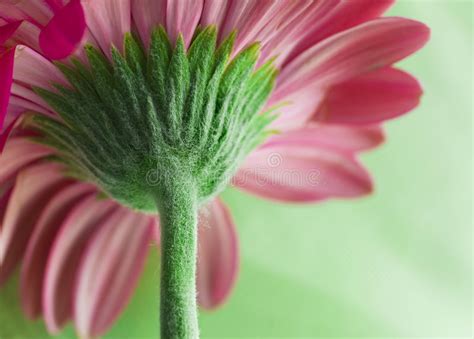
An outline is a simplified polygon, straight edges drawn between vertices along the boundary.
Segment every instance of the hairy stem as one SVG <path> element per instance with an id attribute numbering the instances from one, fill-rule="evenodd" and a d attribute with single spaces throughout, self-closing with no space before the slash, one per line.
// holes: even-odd
<path id="1" fill-rule="evenodd" d="M 170 182 L 165 183 L 163 191 L 159 193 L 158 206 L 160 214 L 161 238 L 161 303 L 160 307 L 161 329 L 161 339 L 194 339 L 199 337 L 199 330 L 197 316 L 196 291 L 197 231 L 197 196 L 194 183 L 190 180 L 179 178 L 170 178 Z"/>

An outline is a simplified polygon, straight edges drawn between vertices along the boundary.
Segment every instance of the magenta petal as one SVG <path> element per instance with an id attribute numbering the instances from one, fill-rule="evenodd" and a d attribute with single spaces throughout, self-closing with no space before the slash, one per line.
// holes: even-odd
<path id="1" fill-rule="evenodd" d="M 316 120 L 334 123 L 347 124 L 359 124 L 376 123 L 399 116 L 415 108 L 419 103 L 423 91 L 417 79 L 409 74 L 399 70 L 391 68 L 385 68 L 350 80 L 337 85 L 333 87 L 329 90 L 325 99 L 318 111 L 315 117 Z"/>
<path id="2" fill-rule="evenodd" d="M 61 227 L 56 237 L 49 255 L 45 273 L 42 303 L 45 321 L 49 332 L 54 333 L 58 332 L 68 319 L 72 318 L 73 306 L 73 292 L 77 271 L 81 256 L 87 243 L 94 234 L 108 218 L 117 207 L 115 203 L 109 201 L 99 200 L 94 196 L 86 198 L 73 208 Z"/>
<path id="3" fill-rule="evenodd" d="M 228 209 L 220 199 L 216 199 L 200 212 L 199 231 L 198 266 L 197 279 L 198 301 L 200 306 L 207 309 L 211 309 L 220 305 L 226 300 L 232 289 L 238 274 L 239 258 L 238 241 L 234 223 Z"/>
<path id="4" fill-rule="evenodd" d="M 9 40 L 19 27 L 21 25 L 22 21 L 16 21 L 0 27 L 0 46 L 4 44 L 7 40 Z"/>
<path id="5" fill-rule="evenodd" d="M 278 80 L 279 82 L 275 95 L 278 99 L 282 99 L 306 86 L 319 87 L 324 87 L 345 81 L 390 65 L 404 58 L 420 49 L 429 40 L 430 30 L 426 25 L 416 21 L 400 18 L 384 18 L 373 20 L 333 36 L 312 47 L 288 64 L 283 70 Z"/>
<path id="6" fill-rule="evenodd" d="M 33 233 L 29 242 L 22 265 L 21 274 L 21 284 L 20 288 L 22 304 L 24 312 L 31 318 L 35 318 L 39 316 L 41 312 L 41 307 L 44 273 L 51 246 L 59 228 L 70 211 L 85 195 L 93 192 L 94 188 L 89 185 L 79 183 L 65 187 L 60 191 L 48 202 L 36 224 Z"/>
<path id="7" fill-rule="evenodd" d="M 143 268 L 145 260 L 152 238 L 154 223 L 150 218 L 124 209 L 107 220 L 101 229 L 94 235 L 83 254 L 81 264 L 76 276 L 77 280 L 74 298 L 74 316 L 75 324 L 80 335 L 86 337 L 100 336 L 109 328 L 128 302 L 131 296 Z"/>
<path id="8" fill-rule="evenodd" d="M 352 152 L 345 151 L 338 147 L 324 143 L 316 138 L 311 142 L 305 134 L 291 133 L 275 137 L 268 143 L 250 155 L 244 165 L 238 172 L 233 181 L 234 185 L 247 191 L 262 197 L 285 202 L 312 202 L 329 198 L 352 198 L 372 192 L 372 182 L 368 173 L 356 160 Z"/>
<path id="9" fill-rule="evenodd" d="M 5 281 L 22 257 L 35 224 L 50 197 L 54 195 L 64 184 L 64 179 L 56 165 L 48 163 L 29 167 L 30 168 L 22 171 L 18 176 L 5 213 L 0 238 L 0 284 Z"/>
<path id="10" fill-rule="evenodd" d="M 65 6 L 56 12 L 54 16 L 42 30 L 39 37 L 39 41 L 40 47 L 46 57 L 53 59 L 62 59 L 68 57 L 80 43 L 84 34 L 86 27 L 84 12 L 80 0 L 72 0 Z"/>
<path id="11" fill-rule="evenodd" d="M 3 127 L 7 112 L 12 84 L 13 80 L 13 70 L 15 54 L 15 48 L 9 50 L 3 54 L 0 53 L 0 131 L 3 130 Z"/>

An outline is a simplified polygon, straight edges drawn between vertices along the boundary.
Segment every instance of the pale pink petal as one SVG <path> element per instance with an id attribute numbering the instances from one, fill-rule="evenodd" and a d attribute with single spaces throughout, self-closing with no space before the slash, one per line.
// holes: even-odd
<path id="1" fill-rule="evenodd" d="M 4 122 L 6 117 L 10 94 L 12 82 L 14 59 L 15 52 L 13 48 L 2 55 L 0 49 L 0 131 L 3 131 Z"/>
<path id="2" fill-rule="evenodd" d="M 116 319 L 128 302 L 133 292 L 144 265 L 145 260 L 152 241 L 153 223 L 147 216 L 134 213 L 123 208 L 122 213 L 116 213 L 113 217 L 109 218 L 91 240 L 84 253 L 76 276 L 77 280 L 74 298 L 74 321 L 79 334 L 85 337 L 93 337 L 102 335 Z"/>
<path id="3" fill-rule="evenodd" d="M 301 42 L 293 49 L 287 61 L 291 61 L 295 57 L 324 39 L 330 36 L 380 16 L 393 4 L 395 0 L 342 0 L 326 15 L 320 16 L 318 20 L 314 20 L 308 24 L 305 30 L 302 34 Z"/>
<path id="4" fill-rule="evenodd" d="M 375 123 L 400 116 L 416 107 L 419 103 L 423 91 L 417 79 L 409 74 L 399 70 L 391 68 L 385 68 L 352 79 L 334 86 L 329 90 L 314 119 L 320 121 L 343 124 L 360 124 Z"/>
<path id="5" fill-rule="evenodd" d="M 38 144 L 36 144 L 24 138 L 11 138 L 7 143 L 3 152 L 0 156 L 0 184 L 10 179 L 18 173 L 21 169 L 35 161 L 44 157 L 52 153 L 52 150 Z"/>
<path id="6" fill-rule="evenodd" d="M 344 151 L 339 147 L 316 141 L 309 143 L 307 135 L 294 133 L 275 136 L 272 140 L 250 155 L 233 180 L 234 185 L 245 190 L 262 197 L 287 202 L 312 202 L 334 197 L 341 198 L 350 198 L 370 193 L 372 189 L 372 184 L 369 174 L 356 160 L 352 152 Z"/>
<path id="7" fill-rule="evenodd" d="M 200 21 L 200 25 L 204 27 L 211 25 L 215 25 L 220 31 L 227 13 L 229 5 L 232 0 L 205 0 L 203 10 Z"/>
<path id="8" fill-rule="evenodd" d="M 276 119 L 271 124 L 269 128 L 270 129 L 282 132 L 302 127 L 316 114 L 317 109 L 323 100 L 324 99 L 325 91 L 315 88 L 307 87 L 309 88 L 303 88 L 293 93 L 282 99 L 277 97 L 273 93 L 270 98 L 266 109 L 272 109 L 272 107 L 278 107 L 276 110 Z"/>
<path id="9" fill-rule="evenodd" d="M 99 1 L 93 0 L 83 0 L 82 3 L 85 13 L 87 25 L 91 33 L 104 53 L 110 56 L 110 51 L 112 45 L 121 50 L 122 50 L 123 44 L 124 34 L 131 31 L 131 15 L 130 0 L 103 0 Z"/>
<path id="10" fill-rule="evenodd" d="M 25 45 L 41 54 L 41 50 L 39 44 L 39 38 L 41 31 L 40 27 L 39 27 L 34 24 L 30 22 L 25 20 L 21 24 L 15 34 L 12 38 L 12 41 L 16 44 Z"/>
<path id="11" fill-rule="evenodd" d="M 190 44 L 192 38 L 196 27 L 199 22 L 203 8 L 203 0 L 195 0 L 191 1 L 187 0 L 176 0 L 172 1 L 168 1 L 166 17 L 166 22 L 167 32 L 172 42 L 175 42 L 180 32 L 183 36 L 186 47 Z"/>
<path id="12" fill-rule="evenodd" d="M 0 240 L 0 284 L 5 281 L 22 257 L 35 223 L 50 197 L 54 195 L 65 183 L 65 179 L 59 170 L 58 166 L 50 163 L 43 164 L 32 166 L 22 171 L 17 177 L 14 189 L 9 200 L 7 209 L 5 213 Z"/>
<path id="13" fill-rule="evenodd" d="M 239 256 L 238 241 L 234 223 L 228 209 L 220 199 L 216 199 L 204 207 L 200 213 L 199 222 L 199 237 L 198 258 L 197 281 L 198 301 L 200 306 L 207 309 L 212 309 L 222 304 L 228 297 L 235 283 L 237 277 L 239 264 Z"/>
<path id="14" fill-rule="evenodd" d="M 51 59 L 62 59 L 67 57 L 74 51 L 81 41 L 85 31 L 86 26 L 83 8 L 79 0 L 71 0 L 67 5 L 59 9 L 55 12 L 54 16 L 42 30 L 38 40 L 42 51 L 45 56 Z"/>
<path id="15" fill-rule="evenodd" d="M 0 137 L 0 156 L 1 156 L 8 141 L 13 135 L 13 133 L 15 129 L 22 117 L 18 115 L 16 115 L 12 120 L 7 122 L 3 132 L 1 132 Z"/>
<path id="16" fill-rule="evenodd" d="M 151 36 L 152 30 L 160 25 L 164 27 L 166 26 L 166 0 L 136 0 L 132 2 L 132 16 L 141 38 L 147 46 Z"/>
<path id="17" fill-rule="evenodd" d="M 72 209 L 62 225 L 56 237 L 50 252 L 45 272 L 44 284 L 42 300 L 43 312 L 47 328 L 52 333 L 58 333 L 67 320 L 72 317 L 73 305 L 73 292 L 78 266 L 86 245 L 95 232 L 99 230 L 102 224 L 106 222 L 117 207 L 116 203 L 106 200 L 99 200 L 95 195 L 84 199 Z"/>
<path id="18" fill-rule="evenodd" d="M 10 4 L 5 6 L 10 6 L 10 9 L 6 13 L 10 13 L 18 18 L 27 19 L 35 23 L 43 26 L 47 24 L 47 23 L 53 15 L 53 12 L 49 6 L 44 1 L 32 0 L 7 0 Z M 11 9 L 11 7 L 14 7 L 14 13 Z"/>
<path id="19" fill-rule="evenodd" d="M 47 103 L 31 89 L 16 82 L 13 82 L 11 90 L 11 95 L 19 97 L 26 100 L 35 105 L 39 108 L 41 113 L 45 113 L 48 114 L 49 107 Z M 30 110 L 36 110 L 30 107 L 29 105 L 24 108 Z M 17 102 L 15 106 L 20 106 Z M 10 101 L 10 105 L 12 105 L 12 101 Z"/>
<path id="20" fill-rule="evenodd" d="M 73 207 L 83 198 L 88 194 L 94 193 L 95 189 L 90 185 L 77 183 L 63 188 L 53 197 L 50 200 L 41 213 L 39 219 L 35 224 L 34 229 L 26 250 L 21 269 L 20 290 L 23 309 L 27 316 L 31 318 L 35 318 L 39 316 L 41 312 L 41 307 L 44 272 L 51 247 L 59 228 Z"/>
<path id="21" fill-rule="evenodd" d="M 25 46 L 18 46 L 16 49 L 14 71 L 13 76 L 14 80 L 26 85 L 46 88 L 50 88 L 52 83 L 67 84 L 67 81 L 63 75 L 55 65 L 50 61 L 31 49 Z"/>
<path id="22" fill-rule="evenodd" d="M 338 34 L 309 49 L 294 60 L 283 70 L 278 80 L 279 82 L 275 96 L 280 99 L 284 98 L 290 94 L 306 86 L 314 86 L 324 87 L 350 79 L 390 65 L 402 59 L 418 50 L 427 42 L 430 32 L 428 27 L 421 23 L 403 18 L 383 18 L 374 20 Z"/>

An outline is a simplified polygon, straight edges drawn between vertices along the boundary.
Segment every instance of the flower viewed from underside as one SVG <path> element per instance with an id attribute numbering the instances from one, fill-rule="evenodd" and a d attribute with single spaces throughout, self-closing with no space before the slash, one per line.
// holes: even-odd
<path id="1" fill-rule="evenodd" d="M 352 198 L 371 193 L 372 187 L 370 176 L 357 159 L 359 153 L 376 147 L 384 140 L 381 122 L 400 116 L 417 106 L 422 91 L 417 79 L 392 65 L 421 48 L 429 38 L 429 29 L 419 22 L 397 17 L 381 18 L 393 0 L 90 0 L 5 0 L 0 3 L 0 120 L 1 124 L 0 189 L 0 283 L 4 283 L 20 264 L 20 293 L 23 310 L 29 318 L 43 317 L 50 333 L 58 333 L 67 321 L 72 320 L 79 333 L 85 336 L 100 336 L 110 327 L 127 304 L 142 270 L 151 243 L 160 241 L 156 218 L 127 199 L 123 192 L 115 193 L 105 180 L 95 180 L 75 174 L 74 170 L 89 163 L 68 162 L 60 147 L 39 142 L 44 130 L 33 128 L 31 122 L 40 116 L 69 125 L 61 109 L 45 97 L 45 90 L 56 92 L 69 86 L 79 87 L 64 70 L 64 64 L 87 67 L 102 52 L 104 64 L 114 59 L 113 46 L 121 53 L 125 50 L 124 37 L 131 31 L 129 43 L 140 41 L 146 54 L 153 49 L 153 34 L 160 25 L 172 44 L 183 45 L 189 52 L 203 29 L 212 25 L 217 29 L 204 30 L 210 37 L 215 34 L 219 46 L 235 31 L 232 57 L 251 51 L 255 42 L 260 42 L 255 66 L 264 70 L 269 60 L 275 69 L 275 83 L 259 110 L 275 112 L 266 135 L 239 166 L 232 181 L 233 186 L 262 197 L 285 202 L 310 203 L 332 198 Z M 232 218 L 222 201 L 213 196 L 199 214 L 198 301 L 203 308 L 214 308 L 224 301 L 232 288 L 238 270 L 238 246 Z M 92 77 L 83 84 L 94 83 L 96 68 L 92 67 Z"/>

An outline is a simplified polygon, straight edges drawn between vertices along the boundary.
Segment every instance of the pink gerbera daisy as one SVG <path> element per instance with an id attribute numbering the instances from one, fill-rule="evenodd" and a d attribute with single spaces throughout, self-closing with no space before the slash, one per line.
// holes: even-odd
<path id="1" fill-rule="evenodd" d="M 197 337 L 196 299 L 203 308 L 214 308 L 225 300 L 233 286 L 238 268 L 238 248 L 236 234 L 229 210 L 217 196 L 228 183 L 262 197 L 285 202 L 309 203 L 331 198 L 353 198 L 372 192 L 370 176 L 356 158 L 359 153 L 377 146 L 384 140 L 380 123 L 406 113 L 418 105 L 422 91 L 417 79 L 392 65 L 421 48 L 429 38 L 429 28 L 418 22 L 398 17 L 380 18 L 394 0 L 19 0 L 5 0 L 0 3 L 0 120 L 2 133 L 0 143 L 0 283 L 4 282 L 21 262 L 20 288 L 23 310 L 29 318 L 44 317 L 49 332 L 58 333 L 67 321 L 72 320 L 80 336 L 99 336 L 109 328 L 126 305 L 140 275 L 151 242 L 162 246 L 161 323 L 163 337 Z"/>

